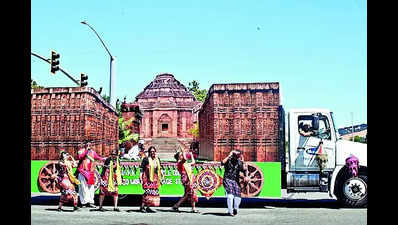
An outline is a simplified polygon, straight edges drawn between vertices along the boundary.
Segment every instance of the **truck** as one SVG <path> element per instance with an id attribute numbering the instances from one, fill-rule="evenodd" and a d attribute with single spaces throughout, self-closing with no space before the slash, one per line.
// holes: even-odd
<path id="1" fill-rule="evenodd" d="M 367 207 L 368 190 L 367 145 L 365 144 L 341 139 L 334 122 L 333 113 L 327 109 L 292 109 L 288 114 L 287 119 L 288 139 L 287 143 L 286 160 L 281 162 L 282 168 L 282 183 L 288 192 L 328 192 L 330 196 L 337 199 L 342 205 L 352 207 Z M 316 158 L 321 154 L 327 155 L 325 164 L 321 171 Z M 307 136 L 300 133 L 300 126 L 306 126 L 313 132 Z M 357 163 L 354 166 L 355 172 L 352 172 L 351 162 Z M 319 153 L 319 149 L 322 149 L 322 153 Z"/>

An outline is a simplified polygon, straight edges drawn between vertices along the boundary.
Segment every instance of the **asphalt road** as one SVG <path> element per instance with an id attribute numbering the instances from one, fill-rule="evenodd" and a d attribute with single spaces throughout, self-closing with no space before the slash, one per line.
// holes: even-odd
<path id="1" fill-rule="evenodd" d="M 192 225 L 233 224 L 300 224 L 304 225 L 315 224 L 329 225 L 334 224 L 339 224 L 362 225 L 367 224 L 367 209 L 360 209 L 340 208 L 336 200 L 329 198 L 327 194 L 321 193 L 308 194 L 302 193 L 300 194 L 283 194 L 281 199 L 242 199 L 241 207 L 237 216 L 231 217 L 227 215 L 225 198 L 212 198 L 208 200 L 200 198 L 197 209 L 201 212 L 197 214 L 190 213 L 190 208 L 187 204 L 180 207 L 181 213 L 171 212 L 171 207 L 179 198 L 162 198 L 160 207 L 153 208 L 157 213 L 142 213 L 138 211 L 139 200 L 139 196 L 129 196 L 121 200 L 119 206 L 121 212 L 114 212 L 111 199 L 107 199 L 104 208 L 110 210 L 105 212 L 101 212 L 88 208 L 82 208 L 78 211 L 73 212 L 71 206 L 64 206 L 64 212 L 56 212 L 59 196 L 32 196 L 31 213 L 31 224 L 61 224 L 65 225 L 70 224 L 76 225 L 85 224 L 104 224 L 114 225 L 118 224 L 135 225 L 192 224 Z"/>

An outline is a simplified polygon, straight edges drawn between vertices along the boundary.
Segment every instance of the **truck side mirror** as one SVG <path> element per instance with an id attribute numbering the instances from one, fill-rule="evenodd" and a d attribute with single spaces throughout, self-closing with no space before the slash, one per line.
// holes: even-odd
<path id="1" fill-rule="evenodd" d="M 312 117 L 312 126 L 313 130 L 318 130 L 319 128 L 319 117 L 315 115 Z"/>

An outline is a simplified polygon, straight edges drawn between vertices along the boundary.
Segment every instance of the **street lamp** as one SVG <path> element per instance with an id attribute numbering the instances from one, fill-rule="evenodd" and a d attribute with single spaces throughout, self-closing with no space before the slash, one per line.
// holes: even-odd
<path id="1" fill-rule="evenodd" d="M 111 54 L 103 41 L 94 28 L 89 25 L 86 21 L 82 21 L 81 23 L 88 26 L 91 30 L 93 30 L 105 48 L 108 53 L 110 57 L 110 79 L 109 94 L 110 104 L 113 106 L 115 106 L 115 75 L 114 71 L 115 63 L 115 57 Z"/>

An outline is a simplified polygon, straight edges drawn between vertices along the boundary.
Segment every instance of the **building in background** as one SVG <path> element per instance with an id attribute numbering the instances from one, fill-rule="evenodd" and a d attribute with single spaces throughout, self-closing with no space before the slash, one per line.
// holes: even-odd
<path id="1" fill-rule="evenodd" d="M 359 124 L 361 125 L 357 125 L 340 128 L 339 127 L 338 132 L 342 138 L 342 139 L 347 140 L 352 140 L 355 136 L 359 136 L 361 138 L 361 142 L 366 142 L 367 136 L 367 124 Z"/>

